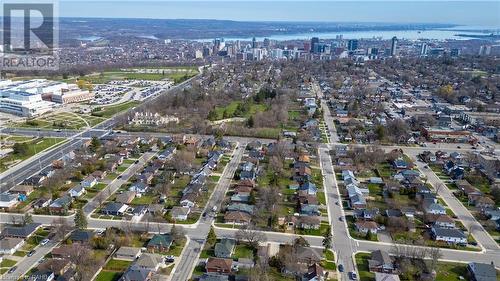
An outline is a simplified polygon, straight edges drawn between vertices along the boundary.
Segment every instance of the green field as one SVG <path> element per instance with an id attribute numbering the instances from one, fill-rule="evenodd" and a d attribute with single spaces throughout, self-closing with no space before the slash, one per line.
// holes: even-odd
<path id="1" fill-rule="evenodd" d="M 52 114 L 28 120 L 22 123 L 15 123 L 10 126 L 15 127 L 30 128 L 51 129 L 80 129 L 86 127 L 93 127 L 106 119 L 94 116 L 73 113 L 65 112 L 60 113 Z"/>
<path id="2" fill-rule="evenodd" d="M 102 270 L 97 276 L 95 280 L 98 281 L 115 281 L 119 279 L 122 274 L 121 272 L 107 271 Z"/>
<path id="3" fill-rule="evenodd" d="M 15 162 L 20 162 L 29 158 L 42 151 L 60 143 L 65 139 L 61 138 L 37 138 L 28 142 L 27 150 L 23 154 L 17 153 L 10 153 L 6 156 L 0 160 L 0 171 L 7 170 L 8 166 Z M 24 140 L 23 143 L 26 143 Z"/>
<path id="4" fill-rule="evenodd" d="M 215 110 L 217 117 L 215 120 L 219 120 L 228 118 L 237 117 L 242 117 L 247 118 L 254 114 L 258 112 L 262 112 L 267 110 L 267 106 L 264 104 L 253 104 L 249 105 L 249 111 L 242 115 L 234 113 L 236 112 L 238 105 L 242 103 L 239 101 L 234 101 L 232 102 L 226 106 L 220 107 L 216 107 Z M 226 113 L 226 117 L 224 117 L 224 113 Z"/>

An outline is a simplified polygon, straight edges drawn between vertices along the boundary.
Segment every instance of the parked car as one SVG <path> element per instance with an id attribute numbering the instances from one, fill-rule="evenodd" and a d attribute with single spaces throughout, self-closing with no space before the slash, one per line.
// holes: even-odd
<path id="1" fill-rule="evenodd" d="M 29 257 L 33 256 L 35 254 L 35 250 L 30 251 L 27 255 Z"/>
<path id="2" fill-rule="evenodd" d="M 357 280 L 357 274 L 354 272 L 350 272 L 350 278 L 353 280 Z"/>
<path id="3" fill-rule="evenodd" d="M 50 240 L 49 239 L 46 239 L 42 240 L 40 244 L 42 245 L 42 246 L 47 244 Z"/>
<path id="4" fill-rule="evenodd" d="M 343 272 L 344 270 L 343 265 L 341 264 L 339 264 L 338 267 L 339 272 Z"/>
<path id="5" fill-rule="evenodd" d="M 13 267 L 9 269 L 8 273 L 10 274 L 14 272 L 17 268 L 17 266 L 13 266 Z"/>
<path id="6" fill-rule="evenodd" d="M 175 260 L 174 256 L 170 255 L 169 255 L 165 257 L 165 262 L 170 263 L 175 261 Z"/>

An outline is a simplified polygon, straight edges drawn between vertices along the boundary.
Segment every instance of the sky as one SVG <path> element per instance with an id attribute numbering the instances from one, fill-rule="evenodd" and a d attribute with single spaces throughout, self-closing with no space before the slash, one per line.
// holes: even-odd
<path id="1" fill-rule="evenodd" d="M 65 17 L 137 18 L 178 19 L 213 19 L 247 21 L 317 21 L 340 22 L 373 22 L 396 23 L 446 23 L 462 25 L 500 28 L 500 1 L 496 0 L 488 1 L 439 1 L 421 0 L 379 1 L 375 0 L 361 1 L 337 1 L 333 0 L 315 1 L 264 1 L 260 0 L 234 1 L 190 1 L 148 0 L 144 1 L 132 0 L 125 1 L 111 0 L 104 1 L 90 0 L 59 0 L 60 16 Z"/>

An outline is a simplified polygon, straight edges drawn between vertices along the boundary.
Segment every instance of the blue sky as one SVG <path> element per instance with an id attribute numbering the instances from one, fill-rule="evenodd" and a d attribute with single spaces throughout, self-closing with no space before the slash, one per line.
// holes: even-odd
<path id="1" fill-rule="evenodd" d="M 121 1 L 115 0 L 99 1 L 59 0 L 60 16 L 67 17 L 161 18 L 178 19 L 221 19 L 247 21 L 321 21 L 344 22 L 379 22 L 410 23 L 450 23 L 473 26 L 500 27 L 500 1 L 378 1 L 374 0 L 368 1 L 240 1 L 164 1 L 160 0 L 146 1 Z"/>

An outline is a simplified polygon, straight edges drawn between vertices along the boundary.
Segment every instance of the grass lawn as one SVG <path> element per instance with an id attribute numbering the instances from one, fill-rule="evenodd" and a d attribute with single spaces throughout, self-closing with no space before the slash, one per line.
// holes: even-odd
<path id="1" fill-rule="evenodd" d="M 97 110 L 91 113 L 94 116 L 108 118 L 122 111 L 128 110 L 129 109 L 141 103 L 134 101 L 130 101 L 128 102 L 127 102 L 116 105 L 104 107 L 101 107 L 100 110 Z"/>
<path id="2" fill-rule="evenodd" d="M 188 66 L 184 67 L 153 67 L 146 69 L 157 70 L 156 72 L 149 72 L 147 73 L 135 71 L 140 68 L 120 69 L 109 71 L 103 72 L 99 74 L 86 76 L 80 79 L 88 81 L 94 84 L 102 84 L 107 83 L 113 80 L 144 80 L 157 81 L 165 79 L 171 79 L 176 83 L 180 83 L 198 74 L 197 68 L 193 66 Z"/>
<path id="3" fill-rule="evenodd" d="M 330 225 L 322 222 L 319 229 L 297 229 L 295 234 L 302 235 L 323 236 L 326 231 L 329 231 L 330 227 Z"/>
<path id="4" fill-rule="evenodd" d="M 104 267 L 105 270 L 119 271 L 123 271 L 127 269 L 130 265 L 132 263 L 131 261 L 121 260 L 111 259 Z"/>
<path id="5" fill-rule="evenodd" d="M 235 248 L 233 256 L 234 259 L 242 258 L 246 258 L 253 259 L 254 254 L 253 253 L 253 249 L 246 245 L 237 245 Z"/>
<path id="6" fill-rule="evenodd" d="M 264 104 L 253 104 L 255 103 L 250 104 L 250 109 L 245 114 L 241 115 L 235 115 L 235 112 L 238 106 L 238 105 L 242 103 L 238 101 L 234 101 L 232 102 L 226 106 L 222 107 L 216 107 L 215 111 L 218 117 L 214 120 L 219 120 L 224 119 L 224 112 L 226 112 L 226 118 L 238 117 L 242 117 L 247 118 L 253 115 L 258 112 L 262 112 L 267 110 L 267 106 Z"/>
<path id="7" fill-rule="evenodd" d="M 332 250 L 329 250 L 324 252 L 325 258 L 326 259 L 332 261 L 336 260 L 335 259 L 334 254 Z"/>
<path id="8" fill-rule="evenodd" d="M 461 280 L 459 276 L 465 277 L 467 273 L 466 265 L 464 264 L 457 263 L 443 262 L 438 262 L 437 268 L 437 272 L 436 281 L 442 281 Z"/>
<path id="9" fill-rule="evenodd" d="M 325 269 L 327 270 L 334 271 L 336 270 L 336 264 L 332 261 L 322 260 L 321 262 L 321 266 Z"/>
<path id="10" fill-rule="evenodd" d="M 132 200 L 131 204 L 134 205 L 145 205 L 152 204 L 156 201 L 157 197 L 157 196 L 152 195 L 148 194 L 145 194 L 140 197 L 136 197 Z"/>
<path id="11" fill-rule="evenodd" d="M 13 260 L 5 259 L 0 263 L 0 267 L 10 267 L 14 266 L 17 262 Z"/>
<path id="12" fill-rule="evenodd" d="M 102 270 L 97 276 L 95 280 L 98 281 L 115 281 L 119 279 L 122 274 L 121 272 L 107 271 Z"/>
<path id="13" fill-rule="evenodd" d="M 359 253 L 355 255 L 356 264 L 358 269 L 359 275 L 359 277 L 361 281 L 371 281 L 375 280 L 375 274 L 370 272 L 369 271 L 368 261 L 371 257 L 371 254 L 367 253 Z"/>
<path id="14" fill-rule="evenodd" d="M 6 170 L 10 164 L 16 162 L 20 162 L 29 158 L 40 152 L 60 143 L 65 139 L 61 138 L 36 138 L 29 142 L 27 148 L 26 153 L 22 154 L 10 153 L 6 156 L 0 160 L 0 172 Z"/>

